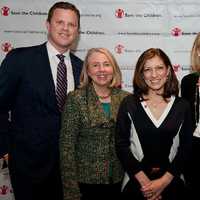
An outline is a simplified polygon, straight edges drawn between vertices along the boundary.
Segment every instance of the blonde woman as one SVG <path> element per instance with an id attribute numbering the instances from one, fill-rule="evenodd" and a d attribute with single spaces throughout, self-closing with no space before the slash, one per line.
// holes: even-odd
<path id="1" fill-rule="evenodd" d="M 192 113 L 192 124 L 193 140 L 191 158 L 191 162 L 188 163 L 186 175 L 186 182 L 189 189 L 192 195 L 196 196 L 198 194 L 200 175 L 200 170 L 199 172 L 200 167 L 199 163 L 200 141 L 200 130 L 199 111 L 200 107 L 199 106 L 200 84 L 200 33 L 198 33 L 194 41 L 191 53 L 191 70 L 192 72 L 184 77 L 183 78 L 181 84 L 181 91 L 182 97 L 183 97 L 189 101 Z"/>
<path id="2" fill-rule="evenodd" d="M 115 143 L 114 139 L 116 118 L 119 106 L 122 100 L 128 93 L 118 88 L 121 83 L 121 73 L 116 61 L 110 52 L 104 48 L 93 48 L 88 51 L 86 56 L 80 80 L 80 89 L 70 93 L 67 98 L 67 102 L 64 110 L 61 134 L 60 139 L 61 169 L 64 191 L 64 200 L 78 200 L 115 199 L 115 200 L 120 198 L 121 181 L 123 176 L 123 171 L 115 152 Z"/>

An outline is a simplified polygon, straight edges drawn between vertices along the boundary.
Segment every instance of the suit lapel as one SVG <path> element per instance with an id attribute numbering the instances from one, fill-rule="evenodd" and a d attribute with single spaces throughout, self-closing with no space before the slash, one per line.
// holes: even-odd
<path id="1" fill-rule="evenodd" d="M 43 103 L 47 104 L 47 106 L 57 111 L 58 111 L 57 103 L 56 102 L 55 87 L 53 79 L 51 70 L 50 65 L 49 59 L 46 46 L 46 43 L 45 43 L 38 48 L 37 55 L 36 63 L 37 69 L 37 81 L 39 85 L 39 92 L 41 99 Z"/>
<path id="2" fill-rule="evenodd" d="M 97 126 L 107 122 L 108 120 L 106 116 L 103 111 L 103 109 L 101 103 L 98 98 L 96 94 L 92 85 L 91 84 L 88 88 L 87 94 L 88 96 L 88 109 L 89 119 L 92 127 L 93 126 Z"/>
<path id="3" fill-rule="evenodd" d="M 112 90 L 111 101 L 111 118 L 115 121 L 116 121 L 118 110 L 120 103 L 121 102 L 119 96 L 117 95 L 118 93 L 117 89 L 113 88 Z"/>
<path id="4" fill-rule="evenodd" d="M 70 52 L 70 56 L 72 67 L 74 79 L 75 86 L 75 90 L 77 88 L 79 84 L 79 80 L 82 66 L 82 64 L 80 60 L 78 60 L 78 58 Z"/>

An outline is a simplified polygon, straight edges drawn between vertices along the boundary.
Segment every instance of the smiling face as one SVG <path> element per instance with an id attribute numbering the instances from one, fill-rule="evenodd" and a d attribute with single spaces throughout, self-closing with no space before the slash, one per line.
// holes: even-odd
<path id="1" fill-rule="evenodd" d="M 46 24 L 48 32 L 48 39 L 51 44 L 61 53 L 63 53 L 68 50 L 78 36 L 78 29 L 79 31 L 78 24 L 78 19 L 77 14 L 73 11 L 69 9 L 66 9 L 58 8 L 54 10 L 51 20 L 46 22 Z"/>
<path id="2" fill-rule="evenodd" d="M 154 56 L 154 57 L 146 61 L 146 62 L 143 69 L 143 74 L 144 80 L 147 85 L 149 89 L 149 92 L 155 92 L 161 94 L 162 94 L 164 90 L 164 86 L 167 80 L 168 75 L 169 73 L 169 69 L 164 63 L 162 59 L 158 56 Z"/>
<path id="3" fill-rule="evenodd" d="M 88 64 L 87 71 L 88 75 L 91 79 L 93 83 L 94 87 L 99 87 L 108 88 L 112 81 L 113 77 L 113 67 L 111 64 L 111 63 L 107 57 L 103 53 L 97 52 L 93 52 L 88 59 Z"/>

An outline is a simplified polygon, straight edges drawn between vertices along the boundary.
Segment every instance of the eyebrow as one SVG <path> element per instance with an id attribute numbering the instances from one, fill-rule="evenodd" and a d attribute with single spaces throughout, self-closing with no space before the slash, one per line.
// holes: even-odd
<path id="1" fill-rule="evenodd" d="M 152 66 L 148 65 L 144 65 L 144 67 L 154 67 L 157 66 L 155 67 L 160 66 L 165 66 L 165 64 L 159 64 Z"/>

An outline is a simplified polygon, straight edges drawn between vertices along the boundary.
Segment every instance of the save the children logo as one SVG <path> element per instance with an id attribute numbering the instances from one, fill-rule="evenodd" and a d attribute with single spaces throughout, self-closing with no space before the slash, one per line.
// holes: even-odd
<path id="1" fill-rule="evenodd" d="M 119 44 L 115 47 L 115 52 L 119 54 L 123 53 L 124 47 L 123 45 Z"/>
<path id="2" fill-rule="evenodd" d="M 118 18 L 123 18 L 125 13 L 123 9 L 120 8 L 115 11 L 115 16 Z"/>
<path id="3" fill-rule="evenodd" d="M 2 42 L 1 48 L 3 52 L 7 53 L 11 50 L 13 49 L 13 48 L 10 42 L 4 42 L 3 44 Z"/>
<path id="4" fill-rule="evenodd" d="M 6 6 L 5 6 L 1 8 L 1 14 L 4 16 L 8 16 L 10 12 L 10 8 Z"/>
<path id="5" fill-rule="evenodd" d="M 1 9 L 1 15 L 3 16 L 7 16 L 11 15 L 12 16 L 17 16 L 15 15 L 19 16 L 20 15 L 26 16 L 30 15 L 28 16 L 39 15 L 47 15 L 47 12 L 35 10 L 20 10 L 22 9 L 18 10 L 13 10 L 6 6 L 3 6 Z"/>
<path id="6" fill-rule="evenodd" d="M 9 187 L 5 185 L 4 185 L 0 187 L 0 194 L 2 195 L 6 195 L 9 191 Z"/>
<path id="7" fill-rule="evenodd" d="M 176 27 L 174 28 L 173 28 L 171 32 L 172 36 L 175 36 L 176 37 L 181 35 L 182 34 L 182 30 L 180 28 Z"/>
<path id="8" fill-rule="evenodd" d="M 179 71 L 180 67 L 181 67 L 180 64 L 173 64 L 173 69 L 175 73 Z"/>

